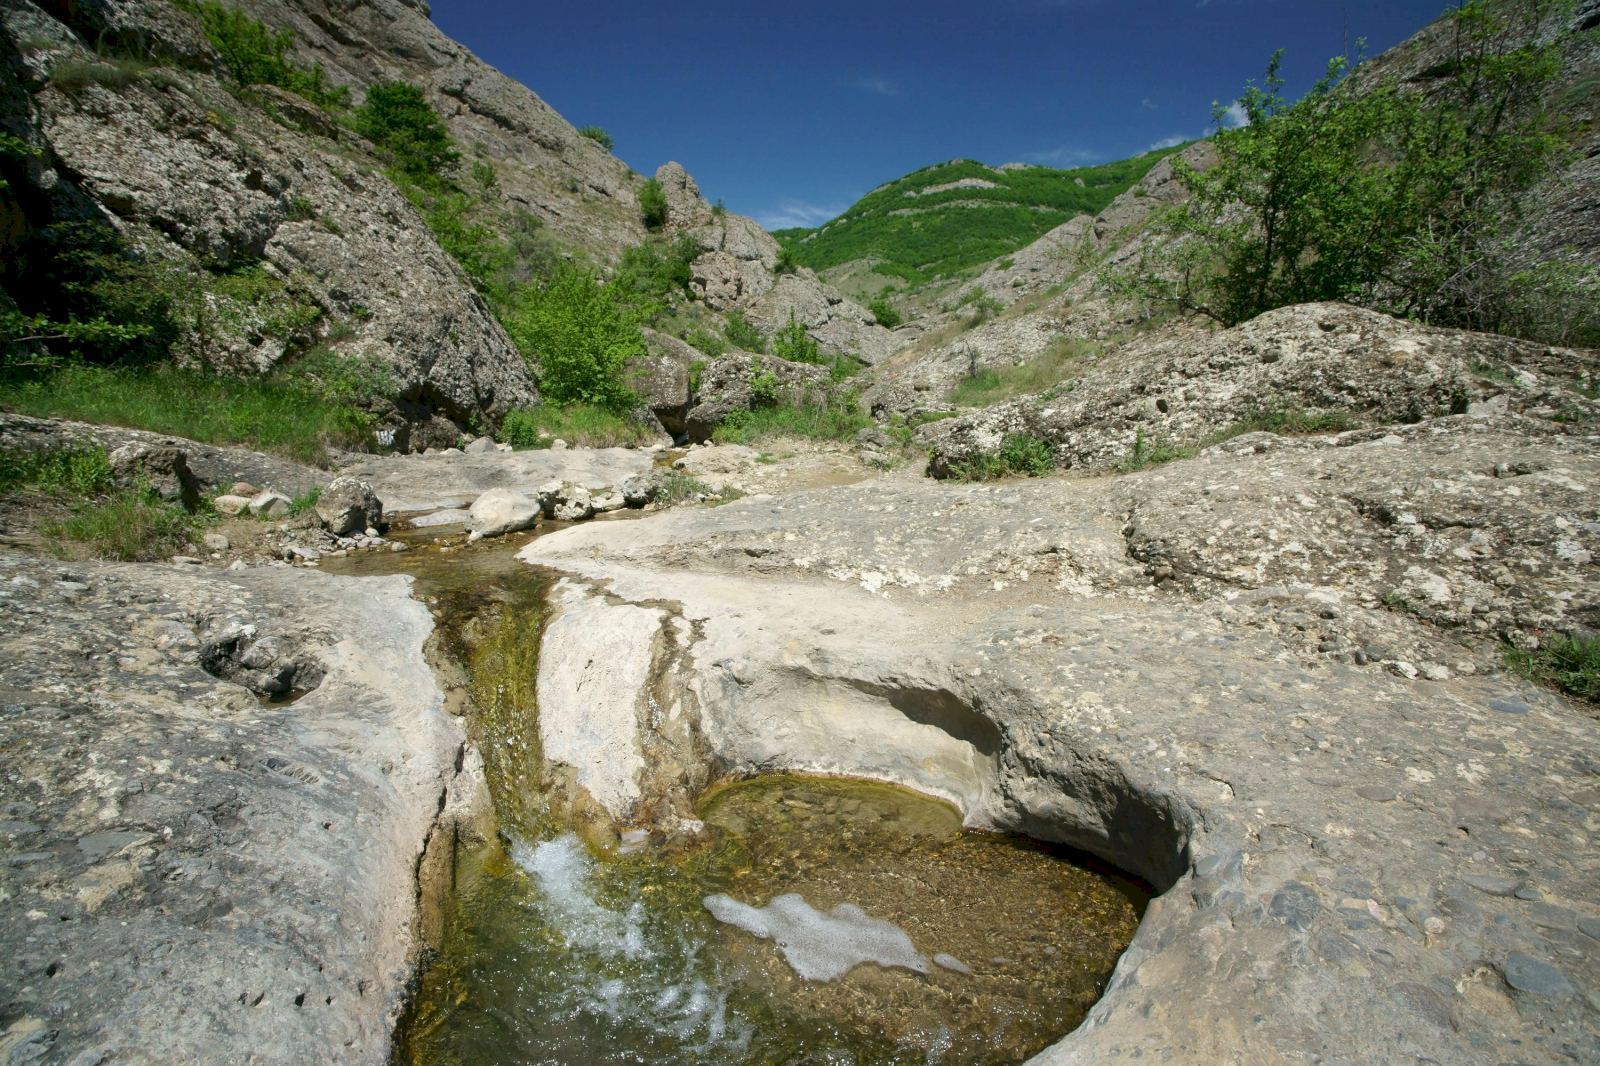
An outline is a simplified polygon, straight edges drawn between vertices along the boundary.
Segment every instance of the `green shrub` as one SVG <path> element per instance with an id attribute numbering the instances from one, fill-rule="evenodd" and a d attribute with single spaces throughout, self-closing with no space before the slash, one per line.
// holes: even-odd
<path id="1" fill-rule="evenodd" d="M 577 132 L 582 136 L 589 138 L 597 143 L 609 152 L 614 149 L 614 141 L 612 137 L 604 128 L 593 125 L 578 128 Z"/>
<path id="2" fill-rule="evenodd" d="M 1051 473 L 1055 466 L 1055 448 L 1053 444 L 1026 433 L 1016 433 L 1005 437 L 999 450 L 992 453 L 981 453 L 950 466 L 950 478 L 959 481 L 986 481 L 1015 476 L 1040 477 Z"/>
<path id="3" fill-rule="evenodd" d="M 370 355 L 343 355 L 325 346 L 319 346 L 297 360 L 283 371 L 284 378 L 313 392 L 331 403 L 362 406 L 393 398 L 398 392 L 401 384 L 392 366 L 378 357 Z"/>
<path id="4" fill-rule="evenodd" d="M 696 329 L 686 333 L 683 339 L 693 347 L 711 357 L 717 357 L 727 351 L 728 345 L 722 338 L 703 329 Z"/>
<path id="5" fill-rule="evenodd" d="M 751 392 L 751 402 L 757 409 L 774 407 L 778 405 L 780 384 L 775 374 L 764 366 L 761 355 L 753 356 L 748 384 Z"/>
<path id="6" fill-rule="evenodd" d="M 687 294 L 692 277 L 692 262 L 700 254 L 697 242 L 684 233 L 668 242 L 656 240 L 626 249 L 619 260 L 611 285 L 644 322 L 661 316 L 671 297 Z"/>
<path id="7" fill-rule="evenodd" d="M 166 503 L 152 493 L 133 490 L 120 490 L 105 498 L 76 505 L 70 517 L 58 522 L 47 523 L 39 530 L 47 537 L 67 541 L 71 545 L 54 545 L 59 555 L 77 554 L 70 547 L 95 557 L 121 561 L 156 561 L 182 552 L 197 535 L 201 522 L 178 505 Z"/>
<path id="8" fill-rule="evenodd" d="M 788 323 L 775 332 L 771 339 L 771 355 L 793 362 L 820 364 L 824 362 L 819 353 L 819 344 L 797 320 L 795 312 L 791 307 Z"/>
<path id="9" fill-rule="evenodd" d="M 85 449 L 15 450 L 0 451 L 0 494 L 24 487 L 52 495 L 81 498 L 108 492 L 112 486 L 110 467 L 104 450 L 96 448 Z"/>
<path id="10" fill-rule="evenodd" d="M 638 201 L 643 219 L 649 229 L 660 229 L 667 221 L 668 207 L 665 194 L 658 180 L 652 177 L 643 183 L 638 194 Z"/>
<path id="11" fill-rule="evenodd" d="M 616 287 L 599 284 L 591 272 L 565 265 L 543 287 L 532 287 L 522 293 L 519 304 L 505 317 L 507 330 L 538 377 L 544 398 L 555 405 L 584 404 L 622 412 L 638 401 L 625 382 L 627 361 L 644 353 L 645 346 L 632 311 L 624 304 Z"/>
<path id="12" fill-rule="evenodd" d="M 869 303 L 868 308 L 881 325 L 888 329 L 894 329 L 903 322 L 902 315 L 889 303 L 888 294 L 881 293 Z"/>
<path id="13" fill-rule="evenodd" d="M 486 160 L 479 160 L 472 165 L 471 172 L 472 179 L 485 191 L 493 190 L 498 184 L 498 176 L 494 165 Z"/>
<path id="14" fill-rule="evenodd" d="M 1600 702 L 1600 638 L 1575 638 L 1557 634 L 1544 637 L 1537 651 L 1526 651 L 1509 647 L 1506 652 L 1507 664 L 1520 675 L 1536 683 L 1552 687 L 1592 702 Z"/>
<path id="15" fill-rule="evenodd" d="M 704 369 L 709 361 L 705 360 L 697 360 L 690 363 L 688 370 L 690 393 L 691 397 L 698 397 L 700 384 Z"/>
<path id="16" fill-rule="evenodd" d="M 657 435 L 654 428 L 604 408 L 576 405 L 562 408 L 550 407 L 510 412 L 502 422 L 497 440 L 510 444 L 517 450 L 546 449 L 557 438 L 582 447 L 616 447 L 650 442 Z"/>
<path id="17" fill-rule="evenodd" d="M 737 310 L 727 314 L 725 334 L 729 343 L 735 348 L 754 353 L 765 353 L 767 349 L 768 339 L 754 324 L 750 323 L 742 312 Z"/>
<path id="18" fill-rule="evenodd" d="M 396 81 L 374 85 L 368 89 L 364 103 L 354 112 L 353 119 L 357 131 L 394 156 L 401 170 L 409 177 L 423 181 L 435 181 L 458 168 L 461 153 L 454 146 L 444 123 L 432 108 L 422 90 L 407 82 Z"/>
<path id="19" fill-rule="evenodd" d="M 348 104 L 349 90 L 346 85 L 331 89 L 326 83 L 325 72 L 319 63 L 309 68 L 298 67 L 287 58 L 293 43 L 293 34 L 286 29 L 275 34 L 241 9 L 228 8 L 212 0 L 177 0 L 178 5 L 198 18 L 208 38 L 222 57 L 237 85 L 242 88 L 266 83 L 302 96 L 324 107 L 340 107 Z"/>

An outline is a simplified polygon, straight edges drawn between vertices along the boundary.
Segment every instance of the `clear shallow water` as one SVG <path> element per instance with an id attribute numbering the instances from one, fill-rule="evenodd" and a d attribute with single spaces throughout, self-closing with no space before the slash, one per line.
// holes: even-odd
<path id="1" fill-rule="evenodd" d="M 545 578 L 513 558 L 522 541 L 439 552 L 430 532 L 406 535 L 416 551 L 357 555 L 325 568 L 349 574 L 410 573 L 438 620 L 445 659 L 461 667 L 474 741 L 484 755 L 499 831 L 493 843 L 460 849 L 438 954 L 424 972 L 400 1028 L 394 1060 L 400 1066 L 714 1064 L 993 1064 L 1021 1062 L 1075 1028 L 1093 1004 L 1142 915 L 1149 890 L 1082 856 L 1025 839 L 963 832 L 957 812 L 941 802 L 873 782 L 774 775 L 715 790 L 700 802 L 711 840 L 687 852 L 594 850 L 548 816 L 541 797 L 534 683 Z M 797 973 L 791 954 L 812 974 L 830 974 L 856 957 L 875 955 L 903 965 L 860 963 L 835 980 L 807 980 Z M 723 924 L 707 909 L 707 897 L 724 897 L 743 925 Z M 786 895 L 800 902 L 771 907 Z"/>
<path id="2" fill-rule="evenodd" d="M 1147 895 L 1134 883 L 1093 870 L 1030 841 L 961 832 L 954 810 L 886 785 L 826 779 L 773 777 L 733 786 L 710 797 L 703 810 L 715 842 L 683 855 L 596 853 L 570 832 L 488 848 L 463 860 L 443 948 L 423 978 L 396 1060 L 406 1064 L 836 1063 L 841 1064 L 1005 1063 L 1022 1061 L 1077 1026 L 1135 930 Z M 938 955 L 972 972 L 928 964 L 926 973 L 863 962 L 835 981 L 806 980 L 798 975 L 779 944 L 713 919 L 704 899 L 720 894 L 754 907 L 791 892 L 823 912 L 847 903 L 900 928 L 927 961 Z"/>

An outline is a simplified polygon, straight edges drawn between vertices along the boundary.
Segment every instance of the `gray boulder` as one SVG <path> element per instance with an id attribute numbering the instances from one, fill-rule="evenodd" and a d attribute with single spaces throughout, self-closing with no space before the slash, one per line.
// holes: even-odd
<path id="1" fill-rule="evenodd" d="M 693 398 L 690 385 L 690 368 L 694 363 L 707 361 L 709 357 L 680 339 L 647 328 L 642 330 L 647 344 L 647 353 L 630 361 L 628 367 L 628 384 L 667 433 L 675 435 L 685 432 Z"/>
<path id="2" fill-rule="evenodd" d="M 702 371 L 697 402 L 686 418 L 686 430 L 691 443 L 705 443 L 720 423 L 736 410 L 750 410 L 769 402 L 796 404 L 826 401 L 831 395 L 829 373 L 824 367 L 742 352 L 733 352 L 709 362 Z"/>
<path id="3" fill-rule="evenodd" d="M 536 524 L 541 510 L 539 501 L 510 489 L 493 489 L 479 496 L 468 512 L 467 523 L 468 530 L 486 537 L 496 536 L 528 529 Z"/>
<path id="4" fill-rule="evenodd" d="M 292 499 L 271 489 L 263 491 L 249 501 L 248 510 L 253 516 L 268 518 L 278 518 L 288 514 L 292 506 Z"/>
<path id="5" fill-rule="evenodd" d="M 120 486 L 135 488 L 147 486 L 165 500 L 179 503 L 191 512 L 198 506 L 200 495 L 199 482 L 188 466 L 184 451 L 172 445 L 158 445 L 141 442 L 131 442 L 117 448 L 108 455 L 113 480 Z"/>
<path id="6" fill-rule="evenodd" d="M 551 480 L 540 486 L 538 492 L 540 505 L 546 515 L 557 520 L 574 521 L 590 518 L 596 512 L 590 491 L 586 486 L 570 481 Z"/>
<path id="7" fill-rule="evenodd" d="M 322 491 L 316 506 L 317 515 L 330 534 L 341 536 L 379 526 L 383 515 L 383 506 L 369 483 L 347 475 L 336 478 Z"/>
<path id="8" fill-rule="evenodd" d="M 626 506 L 632 508 L 642 508 L 655 500 L 661 491 L 662 476 L 658 471 L 645 474 L 633 475 L 622 481 L 621 492 Z"/>

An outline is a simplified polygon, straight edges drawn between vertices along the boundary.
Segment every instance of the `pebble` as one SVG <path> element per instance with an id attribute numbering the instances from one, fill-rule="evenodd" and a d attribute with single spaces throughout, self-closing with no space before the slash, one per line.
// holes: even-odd
<path id="1" fill-rule="evenodd" d="M 1504 968 L 1505 978 L 1508 984 L 1519 991 L 1548 996 L 1571 996 L 1577 994 L 1577 989 L 1559 969 L 1520 952 L 1510 952 L 1507 957 Z"/>
<path id="2" fill-rule="evenodd" d="M 1461 880 L 1466 884 L 1490 895 L 1504 897 L 1510 897 L 1523 887 L 1524 882 L 1519 879 L 1497 875 L 1481 874 L 1463 874 Z"/>
<path id="3" fill-rule="evenodd" d="M 964 974 L 969 975 L 973 972 L 968 966 L 953 956 L 945 953 L 933 955 L 932 961 L 937 965 L 945 969 Z"/>

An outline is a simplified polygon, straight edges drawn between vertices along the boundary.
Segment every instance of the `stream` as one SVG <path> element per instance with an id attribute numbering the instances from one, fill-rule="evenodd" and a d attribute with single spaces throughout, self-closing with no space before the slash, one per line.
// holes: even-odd
<path id="1" fill-rule="evenodd" d="M 435 529 L 396 533 L 412 550 L 361 554 L 323 565 L 343 574 L 408 573 L 439 624 L 436 668 L 447 665 L 485 763 L 495 823 L 482 840 L 458 846 L 441 939 L 422 971 L 396 1040 L 398 1066 L 497 1066 L 501 1064 L 993 1064 L 1022 1062 L 1076 1028 L 1098 997 L 1151 898 L 1148 887 L 1081 853 L 1026 838 L 968 831 L 949 805 L 884 783 L 779 774 L 720 784 L 698 798 L 705 843 L 670 847 L 641 829 L 619 835 L 561 822 L 544 805 L 534 685 L 547 576 L 514 559 L 527 535 L 466 546 L 459 531 Z"/>

